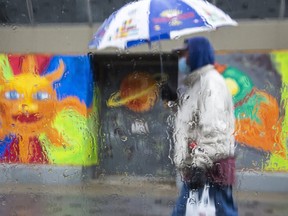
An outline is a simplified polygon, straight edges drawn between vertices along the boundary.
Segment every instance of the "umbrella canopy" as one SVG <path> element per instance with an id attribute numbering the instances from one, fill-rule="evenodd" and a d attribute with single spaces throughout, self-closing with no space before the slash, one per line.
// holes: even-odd
<path id="1" fill-rule="evenodd" d="M 148 43 L 159 40 L 168 39 L 175 39 L 188 34 L 205 31 L 214 30 L 219 27 L 230 25 L 234 26 L 238 24 L 220 9 L 206 1 L 202 0 L 140 0 L 135 2 L 129 3 L 124 6 L 110 16 L 100 27 L 89 44 L 89 48 L 103 49 L 109 47 L 114 47 L 124 49 L 144 43 Z"/>

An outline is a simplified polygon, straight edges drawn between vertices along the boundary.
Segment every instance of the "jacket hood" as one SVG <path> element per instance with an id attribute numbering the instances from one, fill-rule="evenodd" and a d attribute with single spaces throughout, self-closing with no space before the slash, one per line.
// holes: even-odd
<path id="1" fill-rule="evenodd" d="M 186 41 L 188 48 L 189 55 L 188 64 L 190 67 L 191 71 L 193 71 L 198 69 L 204 66 L 209 64 L 213 65 L 215 60 L 214 59 L 214 50 L 208 39 L 204 37 L 193 37 L 195 38 L 191 38 Z"/>

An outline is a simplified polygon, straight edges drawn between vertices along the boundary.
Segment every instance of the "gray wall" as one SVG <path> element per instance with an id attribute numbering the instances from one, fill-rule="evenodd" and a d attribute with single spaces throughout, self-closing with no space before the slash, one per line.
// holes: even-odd
<path id="1" fill-rule="evenodd" d="M 99 25 L 97 25 L 90 27 L 87 25 L 48 25 L 24 27 L 25 26 L 9 26 L 0 27 L 0 52 L 11 53 L 47 53 L 76 54 L 89 52 L 87 45 L 93 34 L 97 29 Z M 266 50 L 275 49 L 288 49 L 288 44 L 287 40 L 288 36 L 288 20 L 264 20 L 260 21 L 239 21 L 239 27 L 224 27 L 216 31 L 212 32 L 201 33 L 201 35 L 207 36 L 213 43 L 216 50 L 249 50 L 262 49 Z M 181 45 L 184 37 L 178 40 L 161 42 L 162 51 L 170 51 L 174 48 Z M 129 52 L 144 52 L 149 51 L 147 45 L 142 45 L 142 46 L 130 49 Z M 159 47 L 157 43 L 151 48 L 155 52 L 159 51 Z M 101 52 L 115 52 L 115 49 L 109 49 Z"/>

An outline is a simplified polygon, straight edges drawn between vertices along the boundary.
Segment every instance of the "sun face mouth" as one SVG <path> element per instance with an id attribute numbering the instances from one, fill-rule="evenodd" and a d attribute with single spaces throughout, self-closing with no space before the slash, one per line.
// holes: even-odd
<path id="1" fill-rule="evenodd" d="M 14 115 L 13 118 L 14 120 L 19 122 L 22 123 L 33 123 L 38 121 L 42 118 L 38 113 L 34 113 L 32 114 L 24 114 Z"/>

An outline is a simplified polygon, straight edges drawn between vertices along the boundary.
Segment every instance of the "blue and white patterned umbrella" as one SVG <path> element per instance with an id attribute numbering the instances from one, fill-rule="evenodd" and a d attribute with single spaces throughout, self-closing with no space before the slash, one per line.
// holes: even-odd
<path id="1" fill-rule="evenodd" d="M 89 44 L 89 48 L 103 49 L 109 47 L 114 47 L 124 49 L 144 43 L 150 43 L 154 41 L 168 39 L 175 39 L 185 35 L 205 31 L 215 30 L 217 28 L 223 26 L 236 26 L 237 22 L 232 19 L 220 9 L 206 1 L 202 0 L 140 0 L 135 2 L 129 3 L 124 6 L 110 16 L 100 27 Z"/>

